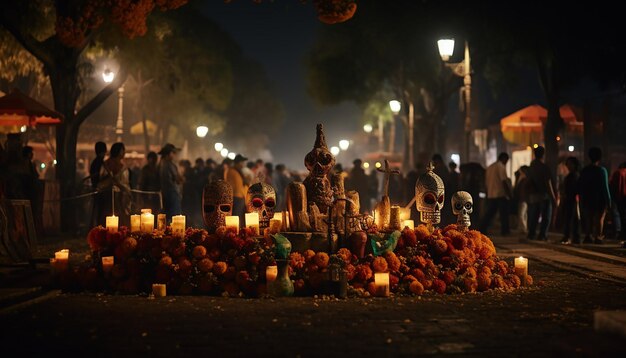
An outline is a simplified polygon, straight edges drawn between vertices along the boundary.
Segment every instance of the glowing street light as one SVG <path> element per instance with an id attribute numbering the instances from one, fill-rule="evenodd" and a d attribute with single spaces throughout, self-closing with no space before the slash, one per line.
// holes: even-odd
<path id="1" fill-rule="evenodd" d="M 443 61 L 448 61 L 451 56 L 453 55 L 455 40 L 453 39 L 440 39 L 437 43 L 440 55 Z"/>
<path id="2" fill-rule="evenodd" d="M 214 149 L 219 152 L 224 148 L 224 145 L 220 142 L 216 142 L 214 145 Z"/>
<path id="3" fill-rule="evenodd" d="M 20 128 L 20 132 L 23 133 L 25 133 L 27 131 L 27 127 L 26 125 L 22 125 Z"/>
<path id="4" fill-rule="evenodd" d="M 232 152 L 228 153 L 227 157 L 232 160 L 234 160 L 236 156 L 236 153 Z"/>
<path id="5" fill-rule="evenodd" d="M 103 79 L 106 84 L 111 83 L 114 79 L 115 77 L 115 73 L 109 69 L 105 69 L 102 74 Z"/>
<path id="6" fill-rule="evenodd" d="M 340 148 L 336 146 L 332 146 L 330 149 L 331 153 L 335 156 L 337 156 L 340 152 Z"/>
<path id="7" fill-rule="evenodd" d="M 209 129 L 207 126 L 201 125 L 196 128 L 196 133 L 199 138 L 205 138 L 208 133 Z"/>
<path id="8" fill-rule="evenodd" d="M 227 157 L 229 153 L 228 149 L 224 148 L 223 147 L 220 151 L 221 156 L 225 158 Z"/>
<path id="9" fill-rule="evenodd" d="M 373 126 L 370 124 L 366 124 L 363 126 L 363 130 L 367 133 L 371 133 L 373 130 Z"/>
<path id="10" fill-rule="evenodd" d="M 123 126 L 123 109 L 124 87 L 123 83 L 118 89 L 118 114 L 116 124 L 115 132 L 117 136 L 117 142 L 122 142 Z M 115 76 L 114 72 L 107 68 L 103 71 L 102 76 L 105 83 L 109 84 L 114 81 Z"/>
<path id="11" fill-rule="evenodd" d="M 375 163 L 375 167 L 377 168 L 381 168 L 382 166 L 381 162 L 376 161 L 378 162 Z"/>
<path id="12" fill-rule="evenodd" d="M 401 104 L 399 101 L 395 100 L 391 100 L 390 102 L 389 100 L 389 106 L 392 112 L 396 115 L 400 112 L 401 108 Z"/>
<path id="13" fill-rule="evenodd" d="M 369 162 L 364 162 L 363 164 L 363 168 L 366 169 L 368 169 L 370 166 Z"/>
<path id="14" fill-rule="evenodd" d="M 348 149 L 350 145 L 350 142 L 347 140 L 344 139 L 339 141 L 339 148 L 344 151 Z"/>
<path id="15" fill-rule="evenodd" d="M 571 146 L 568 146 L 568 151 L 570 152 L 574 152 L 575 148 L 573 145 L 569 145 Z"/>

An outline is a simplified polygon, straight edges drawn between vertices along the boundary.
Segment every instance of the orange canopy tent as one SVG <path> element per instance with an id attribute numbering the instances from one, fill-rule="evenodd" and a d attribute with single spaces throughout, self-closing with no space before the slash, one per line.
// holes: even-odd
<path id="1" fill-rule="evenodd" d="M 543 141 L 543 127 L 547 119 L 547 111 L 544 107 L 535 104 L 519 110 L 503 118 L 500 122 L 503 135 L 506 140 L 512 143 L 523 145 L 531 145 Z M 566 133 L 583 133 L 583 128 L 582 116 L 578 109 L 568 104 L 559 107 L 560 114 L 566 126 Z"/>
<path id="2" fill-rule="evenodd" d="M 34 126 L 38 124 L 59 124 L 63 118 L 63 115 L 49 108 L 18 90 L 14 89 L 11 93 L 0 98 L 0 127 L 13 127 L 18 128 L 22 126 Z"/>

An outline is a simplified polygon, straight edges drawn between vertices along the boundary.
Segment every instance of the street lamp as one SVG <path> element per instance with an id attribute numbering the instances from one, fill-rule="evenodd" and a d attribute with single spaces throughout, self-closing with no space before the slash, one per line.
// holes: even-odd
<path id="1" fill-rule="evenodd" d="M 224 145 L 220 142 L 216 142 L 214 145 L 214 149 L 219 152 L 224 148 Z"/>
<path id="2" fill-rule="evenodd" d="M 234 160 L 236 156 L 236 153 L 232 152 L 231 152 L 227 154 L 227 157 L 232 160 Z"/>
<path id="3" fill-rule="evenodd" d="M 471 99 L 471 73 L 470 56 L 468 42 L 465 40 L 465 46 L 464 61 L 457 63 L 446 63 L 453 54 L 454 46 L 454 39 L 442 39 L 438 41 L 439 53 L 446 66 L 452 69 L 453 73 L 459 77 L 463 77 L 464 81 L 463 91 L 465 102 L 465 119 L 464 128 L 465 134 L 464 153 L 463 153 L 465 161 L 469 161 L 470 149 L 471 127 L 470 107 Z"/>
<path id="4" fill-rule="evenodd" d="M 389 103 L 390 108 L 394 115 L 396 115 L 400 112 L 401 108 L 401 104 L 399 101 L 395 100 L 390 100 Z"/>
<path id="5" fill-rule="evenodd" d="M 123 107 L 124 87 L 123 83 L 118 89 L 118 114 L 117 118 L 115 131 L 117 138 L 117 142 L 122 142 L 123 126 Z M 107 68 L 103 71 L 102 76 L 105 83 L 109 84 L 114 81 L 115 76 L 114 72 Z"/>
<path id="6" fill-rule="evenodd" d="M 371 133 L 373 130 L 373 126 L 370 124 L 366 124 L 363 126 L 363 130 L 367 133 Z"/>
<path id="7" fill-rule="evenodd" d="M 340 148 L 336 146 L 332 146 L 330 149 L 331 154 L 335 156 L 337 156 L 340 152 Z"/>
<path id="8" fill-rule="evenodd" d="M 349 148 L 350 144 L 351 143 L 347 140 L 344 139 L 339 141 L 339 148 L 344 151 L 345 151 Z"/>
<path id="9" fill-rule="evenodd" d="M 196 135 L 200 138 L 204 138 L 208 134 L 209 128 L 206 126 L 201 125 L 196 128 Z"/>

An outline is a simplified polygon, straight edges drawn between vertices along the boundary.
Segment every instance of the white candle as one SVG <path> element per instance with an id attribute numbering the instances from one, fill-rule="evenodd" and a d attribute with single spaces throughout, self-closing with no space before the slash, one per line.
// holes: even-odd
<path id="1" fill-rule="evenodd" d="M 523 280 L 524 276 L 528 275 L 528 259 L 521 256 L 517 258 L 515 258 L 515 274 L 521 278 Z"/>
<path id="2" fill-rule="evenodd" d="M 245 215 L 245 219 L 246 227 L 252 230 L 254 235 L 259 235 L 260 230 L 259 227 L 259 217 L 258 213 L 246 213 Z"/>
<path id="3" fill-rule="evenodd" d="M 389 296 L 390 292 L 389 273 L 375 273 L 375 280 L 376 292 L 376 296 L 381 297 L 385 297 Z"/>
<path id="4" fill-rule="evenodd" d="M 108 273 L 112 270 L 114 263 L 114 256 L 105 256 L 101 258 L 102 262 L 102 266 L 103 272 Z"/>
<path id="5" fill-rule="evenodd" d="M 177 215 L 172 217 L 172 232 L 174 236 L 184 237 L 186 226 L 186 217 L 183 215 Z"/>
<path id="6" fill-rule="evenodd" d="M 157 229 L 161 231 L 164 231 L 166 228 L 166 214 L 158 214 L 157 219 Z"/>
<path id="7" fill-rule="evenodd" d="M 62 249 L 62 250 L 55 252 L 55 258 L 54 262 L 56 271 L 63 271 L 67 269 L 69 265 L 68 266 L 69 260 L 69 249 Z"/>
<path id="8" fill-rule="evenodd" d="M 403 228 L 406 227 L 407 227 L 412 230 L 414 230 L 415 226 L 414 225 L 414 220 L 404 220 L 403 223 Z"/>
<path id="9" fill-rule="evenodd" d="M 55 252 L 55 259 L 58 260 L 65 260 L 67 261 L 69 257 L 69 249 L 62 249 L 62 250 Z"/>
<path id="10" fill-rule="evenodd" d="M 107 216 L 106 219 L 106 229 L 110 232 L 114 233 L 118 231 L 119 219 L 119 217 L 114 215 L 110 216 Z"/>
<path id="11" fill-rule="evenodd" d="M 152 233 L 152 232 L 154 228 L 154 215 L 150 213 L 142 213 L 141 216 L 141 232 L 146 233 Z"/>
<path id="12" fill-rule="evenodd" d="M 156 283 L 152 285 L 152 287 L 153 295 L 156 297 L 165 297 L 166 295 L 166 285 L 164 284 L 156 284 Z"/>
<path id="13" fill-rule="evenodd" d="M 237 216 L 226 216 L 225 219 L 225 225 L 227 229 L 230 228 L 234 228 L 237 233 L 239 232 L 239 217 Z"/>
<path id="14" fill-rule="evenodd" d="M 278 270 L 276 265 L 271 265 L 273 266 L 267 266 L 266 271 L 266 279 L 267 283 L 273 282 L 277 278 Z"/>
<path id="15" fill-rule="evenodd" d="M 131 215 L 130 218 L 131 228 L 131 232 L 139 232 L 141 229 L 141 216 L 139 215 Z"/>

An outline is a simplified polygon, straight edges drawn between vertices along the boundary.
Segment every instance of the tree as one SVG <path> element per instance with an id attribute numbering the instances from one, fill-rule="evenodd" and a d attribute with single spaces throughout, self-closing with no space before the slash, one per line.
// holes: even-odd
<path id="1" fill-rule="evenodd" d="M 146 21 L 149 15 L 157 8 L 163 11 L 177 8 L 183 5 L 187 0 L 142 0 L 138 1 L 118 0 L 86 0 L 52 1 L 40 0 L 36 1 L 17 1 L 3 2 L 0 6 L 0 23 L 26 51 L 30 53 L 42 63 L 51 85 L 55 109 L 64 115 L 64 121 L 57 128 L 57 174 L 60 180 L 62 197 L 69 197 L 74 187 L 76 160 L 76 146 L 79 127 L 93 111 L 125 81 L 128 72 L 122 70 L 114 81 L 79 108 L 77 104 L 81 91 L 81 63 L 84 59 L 84 53 L 107 27 L 115 27 L 130 39 L 142 35 L 147 31 Z M 68 219 L 63 223 L 66 228 L 72 224 Z M 69 204 L 66 212 L 71 212 Z M 65 219 L 74 215 L 64 215 Z M 48 31 L 39 32 L 43 28 Z"/>

